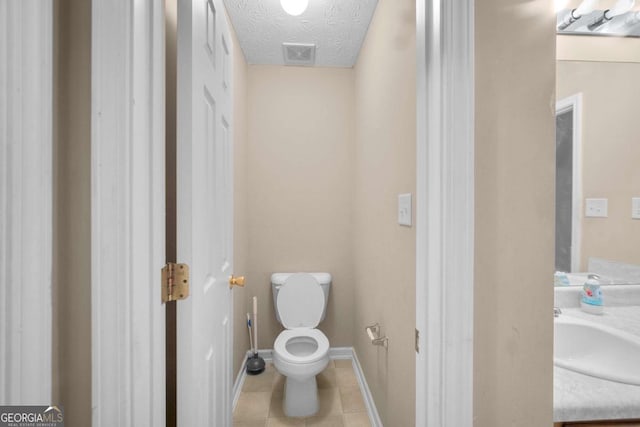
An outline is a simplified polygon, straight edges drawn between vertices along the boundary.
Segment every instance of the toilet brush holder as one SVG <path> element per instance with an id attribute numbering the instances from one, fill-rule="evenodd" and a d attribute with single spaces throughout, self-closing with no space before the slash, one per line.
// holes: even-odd
<path id="1" fill-rule="evenodd" d="M 265 362 L 263 358 L 258 355 L 258 353 L 253 353 L 253 355 L 247 359 L 246 366 L 246 370 L 247 374 L 252 375 L 257 375 L 261 373 L 265 370 Z"/>

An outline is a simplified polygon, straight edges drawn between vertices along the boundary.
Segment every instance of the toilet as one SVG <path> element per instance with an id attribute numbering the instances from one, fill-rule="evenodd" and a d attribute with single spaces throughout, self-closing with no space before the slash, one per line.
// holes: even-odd
<path id="1" fill-rule="evenodd" d="M 286 415 L 292 417 L 302 417 L 314 415 L 319 409 L 318 394 L 316 376 L 325 369 L 329 361 L 329 342 L 326 336 L 316 328 L 325 316 L 331 280 L 331 275 L 327 273 L 274 273 L 271 278 L 275 310 L 277 319 L 286 329 L 279 334 L 274 343 L 273 359 L 275 368 L 286 378 L 284 393 L 283 406 Z"/>

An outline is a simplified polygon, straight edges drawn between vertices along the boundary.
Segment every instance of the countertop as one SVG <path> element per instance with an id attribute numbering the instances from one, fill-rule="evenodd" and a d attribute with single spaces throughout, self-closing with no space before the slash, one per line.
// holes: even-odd
<path id="1" fill-rule="evenodd" d="M 628 385 L 589 376 L 554 366 L 554 422 L 565 421 L 612 420 L 617 419 L 640 419 L 640 386 Z M 562 308 L 562 315 L 575 317 L 599 323 L 622 330 L 640 337 L 640 306 L 605 306 L 605 311 L 603 315 L 594 315 L 584 312 L 578 308 Z"/>

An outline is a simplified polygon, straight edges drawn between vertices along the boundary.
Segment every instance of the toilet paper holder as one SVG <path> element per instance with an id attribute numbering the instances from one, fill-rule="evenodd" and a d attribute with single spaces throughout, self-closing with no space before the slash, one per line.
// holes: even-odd
<path id="1" fill-rule="evenodd" d="M 382 346 L 386 348 L 388 347 L 388 338 L 385 336 L 380 337 L 381 328 L 378 322 L 374 324 L 365 327 L 367 334 L 373 345 Z"/>

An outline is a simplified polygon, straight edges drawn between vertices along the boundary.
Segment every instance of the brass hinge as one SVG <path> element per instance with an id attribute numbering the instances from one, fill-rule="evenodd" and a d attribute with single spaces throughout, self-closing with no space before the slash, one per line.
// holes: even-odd
<path id="1" fill-rule="evenodd" d="M 162 302 L 165 303 L 171 301 L 181 300 L 187 298 L 189 295 L 189 267 L 185 264 L 168 263 L 162 268 L 161 283 L 161 288 Z"/>
<path id="2" fill-rule="evenodd" d="M 415 329 L 415 349 L 416 353 L 419 353 L 419 330 L 417 329 Z"/>

